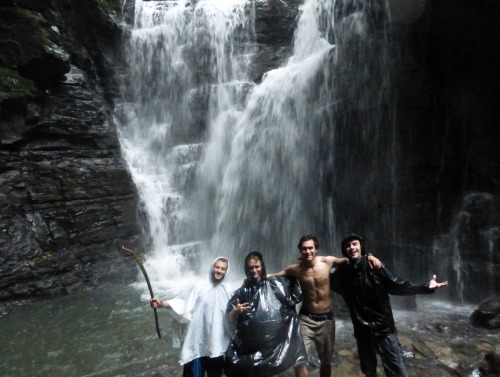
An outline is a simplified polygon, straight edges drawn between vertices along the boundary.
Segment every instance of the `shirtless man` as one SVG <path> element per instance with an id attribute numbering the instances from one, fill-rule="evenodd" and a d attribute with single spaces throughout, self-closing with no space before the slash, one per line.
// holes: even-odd
<path id="1" fill-rule="evenodd" d="M 348 259 L 331 256 L 316 256 L 320 246 L 317 239 L 312 233 L 301 237 L 298 244 L 300 256 L 297 262 L 274 275 L 281 276 L 289 275 L 299 280 L 303 293 L 303 301 L 299 316 L 299 323 L 306 351 L 309 355 L 313 342 L 316 348 L 320 362 L 320 377 L 331 377 L 331 364 L 335 334 L 335 325 L 330 294 L 330 269 L 344 263 L 348 263 Z M 378 268 L 381 264 L 377 258 L 370 255 L 369 259 L 373 266 Z"/>

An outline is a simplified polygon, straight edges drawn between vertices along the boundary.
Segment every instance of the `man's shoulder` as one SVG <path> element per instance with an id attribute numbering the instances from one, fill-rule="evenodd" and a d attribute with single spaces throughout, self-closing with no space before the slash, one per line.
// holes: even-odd
<path id="1" fill-rule="evenodd" d="M 339 258 L 334 256 L 317 256 L 317 263 L 322 265 L 323 264 L 330 268 L 337 262 L 338 262 Z"/>

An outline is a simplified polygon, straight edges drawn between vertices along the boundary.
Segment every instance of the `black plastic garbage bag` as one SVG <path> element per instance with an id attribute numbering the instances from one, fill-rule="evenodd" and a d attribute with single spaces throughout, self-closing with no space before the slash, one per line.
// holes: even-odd
<path id="1" fill-rule="evenodd" d="M 228 304 L 228 313 L 232 310 L 239 299 L 240 303 L 250 302 L 252 309 L 239 316 L 236 330 L 233 335 L 226 353 L 225 372 L 229 377 L 257 376 L 262 377 L 275 375 L 292 367 L 308 362 L 299 327 L 295 306 L 301 299 L 300 285 L 294 279 L 271 277 L 238 289 Z"/>

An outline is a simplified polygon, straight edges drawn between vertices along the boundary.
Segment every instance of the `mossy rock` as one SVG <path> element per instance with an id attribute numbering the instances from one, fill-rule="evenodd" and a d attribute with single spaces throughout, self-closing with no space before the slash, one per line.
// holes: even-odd
<path id="1" fill-rule="evenodd" d="M 49 9 L 53 6 L 51 0 L 16 0 L 16 5 L 19 7 L 27 9 L 41 12 L 45 10 Z"/>
<path id="2" fill-rule="evenodd" d="M 0 31 L 0 62 L 2 66 L 17 70 L 20 74 L 37 83 L 45 84 L 61 80 L 70 69 L 69 54 L 62 49 L 59 42 L 60 37 L 56 28 L 47 21 L 41 13 L 27 9 L 7 7 L 0 8 L 0 18 L 1 22 Z"/>
<path id="3" fill-rule="evenodd" d="M 36 89 L 34 84 L 32 80 L 26 78 L 21 76 L 16 72 L 12 70 L 4 68 L 0 68 L 0 102 L 7 100 L 32 99 L 36 94 Z"/>
<path id="4" fill-rule="evenodd" d="M 99 7 L 103 13 L 104 14 L 109 14 L 116 13 L 121 11 L 123 5 L 123 1 L 119 0 L 98 0 Z"/>

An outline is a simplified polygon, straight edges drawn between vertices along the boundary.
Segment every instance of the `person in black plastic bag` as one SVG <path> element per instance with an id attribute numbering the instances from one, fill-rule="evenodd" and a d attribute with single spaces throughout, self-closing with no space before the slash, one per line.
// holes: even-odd
<path id="1" fill-rule="evenodd" d="M 233 321 L 237 322 L 236 329 L 231 339 L 225 358 L 225 371 L 227 376 L 232 377 L 258 376 L 262 377 L 273 376 L 294 366 L 295 370 L 295 376 L 304 377 L 308 376 L 306 367 L 307 357 L 298 325 L 298 321 L 295 306 L 301 299 L 300 287 L 294 279 L 275 277 L 267 278 L 264 261 L 260 252 L 255 251 L 248 254 L 245 259 L 245 273 L 247 277 L 246 284 L 235 293 L 228 303 L 227 312 Z"/>

